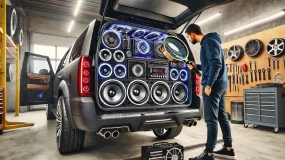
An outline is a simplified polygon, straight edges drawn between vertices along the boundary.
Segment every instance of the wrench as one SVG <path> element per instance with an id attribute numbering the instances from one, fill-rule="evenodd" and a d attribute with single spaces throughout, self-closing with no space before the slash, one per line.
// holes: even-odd
<path id="1" fill-rule="evenodd" d="M 275 59 L 272 59 L 273 63 L 273 68 L 275 71 Z"/>
<path id="2" fill-rule="evenodd" d="M 277 69 L 279 69 L 279 60 L 278 59 L 276 60 L 277 64 Z"/>
<path id="3" fill-rule="evenodd" d="M 245 74 L 246 78 L 246 84 L 249 84 L 248 78 L 248 74 L 247 73 Z"/>
<path id="4" fill-rule="evenodd" d="M 271 65 L 271 59 L 272 58 L 268 57 L 268 65 L 269 69 Z"/>
<path id="5" fill-rule="evenodd" d="M 264 69 L 262 69 L 263 75 L 263 80 L 266 80 L 266 72 L 265 74 L 266 70 Z"/>
<path id="6" fill-rule="evenodd" d="M 249 61 L 249 64 L 250 64 L 250 70 L 252 70 L 252 61 Z M 285 64 L 285 59 L 284 59 L 284 64 Z M 285 66 L 285 65 L 284 66 Z M 285 68 L 285 67 L 284 67 Z"/>
<path id="7" fill-rule="evenodd" d="M 257 81 L 257 70 L 254 70 L 255 76 L 255 81 Z"/>
<path id="8" fill-rule="evenodd" d="M 231 93 L 231 76 L 229 74 L 228 78 L 229 84 L 229 90 Z"/>
<path id="9" fill-rule="evenodd" d="M 283 60 L 284 64 L 284 69 L 285 67 L 285 57 Z"/>
<path id="10" fill-rule="evenodd" d="M 270 73 L 271 69 L 269 68 L 267 68 L 268 74 L 268 79 L 271 80 L 271 74 Z"/>
<path id="11" fill-rule="evenodd" d="M 232 78 L 233 84 L 235 84 L 235 75 L 233 73 Z"/>
<path id="12" fill-rule="evenodd" d="M 244 74 L 242 72 L 242 85 L 244 85 Z"/>
<path id="13" fill-rule="evenodd" d="M 261 69 L 258 69 L 259 76 L 259 80 L 260 82 L 262 78 L 261 77 Z"/>
<path id="14" fill-rule="evenodd" d="M 254 63 L 255 71 L 257 69 L 256 65 L 257 63 L 255 60 Z"/>
<path id="15" fill-rule="evenodd" d="M 236 84 L 240 84 L 238 82 L 238 74 L 236 74 Z"/>
<path id="16" fill-rule="evenodd" d="M 253 81 L 253 72 L 254 71 L 250 70 L 250 77 L 252 83 Z"/>
<path id="17" fill-rule="evenodd" d="M 230 72 L 232 72 L 232 64 L 230 64 Z"/>

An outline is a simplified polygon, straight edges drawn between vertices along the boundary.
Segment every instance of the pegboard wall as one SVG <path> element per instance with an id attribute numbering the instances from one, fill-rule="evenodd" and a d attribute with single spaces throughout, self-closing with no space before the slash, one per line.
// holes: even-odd
<path id="1" fill-rule="evenodd" d="M 280 55 L 276 57 L 274 56 L 270 56 L 267 51 L 267 46 L 272 39 L 278 38 L 285 39 L 285 25 L 283 25 L 278 27 L 274 28 L 261 32 L 248 36 L 235 40 L 222 44 L 222 49 L 223 47 L 226 57 L 227 57 L 226 62 L 228 70 L 228 75 L 230 80 L 228 85 L 229 85 L 227 92 L 226 99 L 227 112 L 231 113 L 230 112 L 230 101 L 243 101 L 243 90 L 249 88 L 256 87 L 257 84 L 266 83 L 273 83 L 273 78 L 275 74 L 280 72 L 282 77 L 285 72 L 285 53 Z M 254 39 L 259 39 L 263 44 L 263 49 L 257 57 L 251 57 L 246 54 L 246 46 L 247 42 Z M 243 48 L 244 52 L 243 56 L 239 60 L 235 61 L 231 60 L 228 56 L 228 52 L 232 46 L 236 46 L 237 45 Z M 283 48 L 285 51 L 285 43 L 281 41 L 277 41 L 279 45 L 275 47 Z M 247 67 L 247 72 L 241 71 L 242 70 L 244 63 Z M 248 78 L 248 83 L 246 83 L 246 74 Z M 268 57 L 270 57 L 270 68 L 269 63 Z M 274 45 L 268 48 L 271 50 L 271 47 L 274 47 Z M 268 68 L 270 69 L 270 73 L 268 73 Z M 252 63 L 250 70 L 250 62 Z M 273 40 L 272 44 L 276 43 Z M 252 78 L 251 76 L 251 70 L 252 71 Z M 277 67 L 279 62 L 279 68 Z M 257 76 L 255 81 L 255 75 Z M 273 54 L 274 51 L 270 53 Z M 256 74 L 254 73 L 256 69 Z M 251 77 L 253 80 L 251 82 Z M 262 71 L 265 70 L 265 72 Z"/>

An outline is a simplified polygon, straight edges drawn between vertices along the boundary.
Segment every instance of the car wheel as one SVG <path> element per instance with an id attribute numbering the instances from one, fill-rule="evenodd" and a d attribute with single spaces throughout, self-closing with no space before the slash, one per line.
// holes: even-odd
<path id="1" fill-rule="evenodd" d="M 46 108 L 46 114 L 47 120 L 54 120 L 56 118 L 52 111 L 53 106 L 51 105 L 53 104 L 48 104 Z"/>
<path id="2" fill-rule="evenodd" d="M 183 126 L 176 126 L 178 127 L 171 128 L 155 129 L 153 131 L 157 138 L 164 140 L 169 139 L 176 137 L 181 133 Z"/>
<path id="3" fill-rule="evenodd" d="M 73 129 L 70 125 L 67 117 L 64 99 L 62 95 L 59 99 L 57 106 L 56 123 L 56 134 L 57 146 L 58 150 L 61 154 L 75 152 L 80 150 L 84 147 L 85 132 L 77 129 Z"/>
<path id="4" fill-rule="evenodd" d="M 7 30 L 7 34 L 10 36 L 13 36 L 15 34 L 17 26 L 18 26 L 18 19 L 16 9 L 12 6 L 7 6 L 6 19 L 7 25 L 6 23 L 7 27 L 6 26 Z"/>

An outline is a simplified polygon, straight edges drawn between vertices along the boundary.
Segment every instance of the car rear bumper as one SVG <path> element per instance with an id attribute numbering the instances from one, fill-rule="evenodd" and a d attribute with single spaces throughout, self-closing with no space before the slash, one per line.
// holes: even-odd
<path id="1" fill-rule="evenodd" d="M 110 127 L 114 127 L 129 126 L 130 131 L 134 132 L 139 131 L 144 131 L 159 128 L 163 128 L 174 127 L 180 125 L 182 125 L 185 120 L 198 119 L 202 118 L 203 110 L 202 103 L 200 103 L 200 109 L 187 109 L 171 110 L 144 112 L 120 113 L 106 114 L 99 116 L 96 114 L 95 105 L 93 99 L 85 97 L 81 98 L 70 98 L 70 105 L 72 116 L 72 120 L 75 128 L 86 131 L 98 133 L 101 128 Z"/>

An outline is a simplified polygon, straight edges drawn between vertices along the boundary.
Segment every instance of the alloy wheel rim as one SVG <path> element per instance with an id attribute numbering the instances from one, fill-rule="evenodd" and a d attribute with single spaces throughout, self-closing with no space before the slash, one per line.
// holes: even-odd
<path id="1" fill-rule="evenodd" d="M 163 136 L 167 131 L 167 129 L 166 128 L 163 128 L 159 129 L 155 129 L 155 131 L 158 135 Z"/>
<path id="2" fill-rule="evenodd" d="M 59 150 L 61 139 L 62 123 L 62 117 L 61 102 L 62 104 L 61 100 L 59 101 L 58 102 L 57 107 L 56 126 L 56 135 L 57 143 L 57 147 Z"/>

